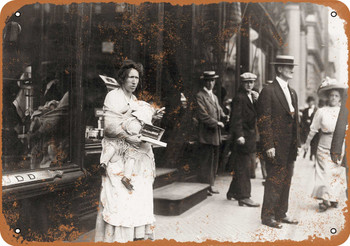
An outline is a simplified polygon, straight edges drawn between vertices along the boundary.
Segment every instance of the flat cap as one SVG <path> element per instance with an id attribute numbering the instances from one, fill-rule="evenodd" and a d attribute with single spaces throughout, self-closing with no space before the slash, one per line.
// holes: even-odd
<path id="1" fill-rule="evenodd" d="M 240 75 L 241 81 L 255 81 L 257 79 L 257 75 L 254 74 L 249 72 L 245 72 L 247 73 L 244 73 Z"/>

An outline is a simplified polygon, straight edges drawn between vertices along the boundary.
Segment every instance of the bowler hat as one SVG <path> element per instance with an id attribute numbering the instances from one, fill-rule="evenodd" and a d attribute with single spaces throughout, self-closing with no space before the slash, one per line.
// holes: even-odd
<path id="1" fill-rule="evenodd" d="M 201 74 L 200 79 L 202 79 L 206 80 L 219 78 L 219 75 L 216 74 L 215 71 L 204 71 L 202 75 Z"/>
<path id="2" fill-rule="evenodd" d="M 294 56 L 286 55 L 277 55 L 276 58 L 275 62 L 271 62 L 271 64 L 276 65 L 287 65 L 296 66 L 298 65 L 294 63 Z"/>
<path id="3" fill-rule="evenodd" d="M 345 89 L 349 88 L 348 87 L 347 84 L 344 84 L 340 83 L 335 79 L 329 78 L 331 77 L 326 77 L 322 82 L 318 89 L 318 93 L 320 97 L 322 97 L 326 96 L 327 92 L 328 91 L 334 89 L 341 90 L 344 94 Z"/>
<path id="4" fill-rule="evenodd" d="M 240 75 L 240 77 L 242 82 L 245 81 L 255 81 L 257 79 L 257 75 L 254 74 L 249 72 L 247 72 Z"/>

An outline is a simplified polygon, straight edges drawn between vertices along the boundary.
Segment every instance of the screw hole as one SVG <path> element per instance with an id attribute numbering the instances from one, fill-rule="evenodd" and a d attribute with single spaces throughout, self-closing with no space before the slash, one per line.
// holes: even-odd
<path id="1" fill-rule="evenodd" d="M 18 10 L 16 13 L 15 11 L 15 16 L 17 17 L 21 16 L 21 14 Z"/>
<path id="2" fill-rule="evenodd" d="M 18 228 L 16 228 L 15 231 L 16 234 L 18 234 L 22 231 Z"/>
<path id="3" fill-rule="evenodd" d="M 331 228 L 330 232 L 333 234 L 334 234 L 338 231 L 334 228 Z"/>
<path id="4" fill-rule="evenodd" d="M 333 17 L 336 17 L 337 16 L 337 12 L 335 11 L 333 11 L 329 14 Z"/>

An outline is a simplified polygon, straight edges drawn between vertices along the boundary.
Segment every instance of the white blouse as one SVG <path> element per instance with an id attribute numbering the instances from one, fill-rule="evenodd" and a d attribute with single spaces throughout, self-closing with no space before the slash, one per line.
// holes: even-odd
<path id="1" fill-rule="evenodd" d="M 333 133 L 335 130 L 336 125 L 340 109 L 340 107 L 339 106 L 331 107 L 327 106 L 317 110 L 313 119 L 312 123 L 310 127 L 310 132 L 307 139 L 306 143 L 309 144 L 314 136 L 317 132 L 321 132 L 322 134 L 320 138 L 319 145 L 321 147 L 328 149 L 330 149 L 333 135 Z"/>

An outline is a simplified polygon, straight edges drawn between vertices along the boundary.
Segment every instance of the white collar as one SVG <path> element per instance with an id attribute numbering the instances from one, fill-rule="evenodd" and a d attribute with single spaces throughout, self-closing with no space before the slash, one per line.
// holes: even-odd
<path id="1" fill-rule="evenodd" d="M 276 75 L 276 79 L 281 87 L 281 88 L 285 88 L 288 87 L 288 82 L 277 76 Z"/>
<path id="2" fill-rule="evenodd" d="M 213 93 L 212 90 L 208 90 L 204 85 L 203 89 L 210 95 L 214 94 Z"/>

